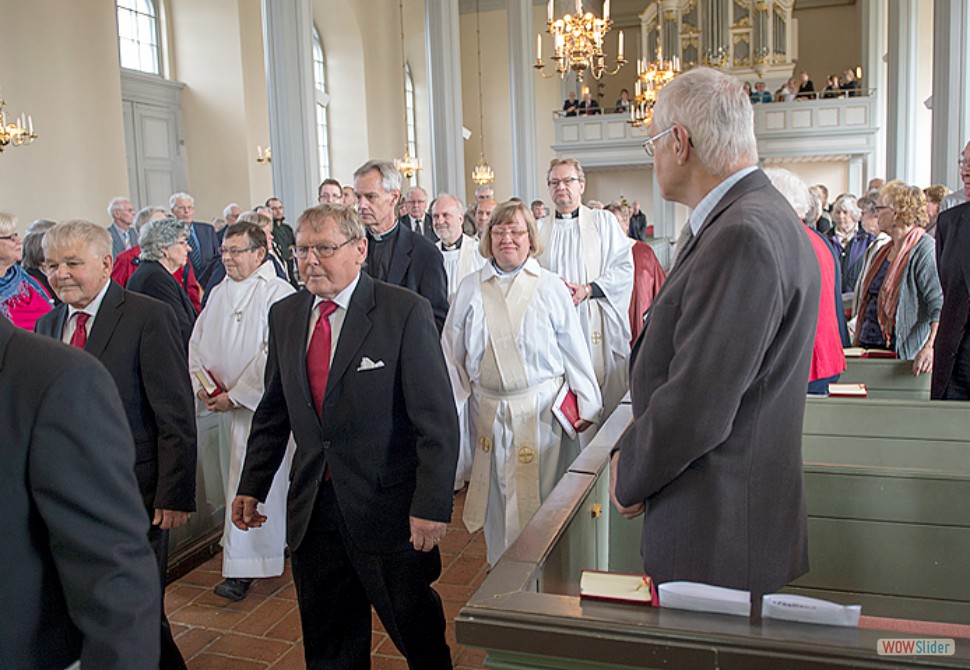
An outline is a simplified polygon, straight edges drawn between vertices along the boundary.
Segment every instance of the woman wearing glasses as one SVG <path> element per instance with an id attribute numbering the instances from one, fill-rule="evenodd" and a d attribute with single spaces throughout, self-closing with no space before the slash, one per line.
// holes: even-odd
<path id="1" fill-rule="evenodd" d="M 498 205 L 489 220 L 479 249 L 488 262 L 481 270 L 466 277 L 459 286 L 442 333 L 442 344 L 458 405 L 468 402 L 471 443 L 474 449 L 472 473 L 462 519 L 472 532 L 484 524 L 488 562 L 494 566 L 578 453 L 578 441 L 568 437 L 553 414 L 553 405 L 567 389 L 575 393 L 578 418 L 572 425 L 578 433 L 589 427 L 601 408 L 601 398 L 593 370 L 592 362 L 569 291 L 560 277 L 540 267 L 536 257 L 541 251 L 535 220 L 527 204 L 511 201 Z"/>
<path id="2" fill-rule="evenodd" d="M 140 230 L 139 245 L 141 249 L 139 265 L 128 281 L 126 289 L 150 296 L 171 306 L 175 314 L 186 349 L 198 314 L 184 287 L 176 277 L 180 275 L 187 262 L 189 253 L 188 230 L 185 224 L 172 218 L 151 220 Z"/>
<path id="3" fill-rule="evenodd" d="M 920 188 L 907 185 L 899 181 L 892 181 L 880 188 L 876 208 L 880 230 L 891 236 L 892 241 L 878 252 L 860 284 L 856 330 L 853 343 L 857 346 L 895 351 L 900 359 L 913 360 L 913 375 L 930 372 L 933 366 L 933 347 L 939 322 L 943 298 L 937 270 L 934 239 L 926 234 L 927 217 L 924 196 Z"/>
<path id="4" fill-rule="evenodd" d="M 211 290 L 206 304 L 195 325 L 189 345 L 189 366 L 196 394 L 207 411 L 220 413 L 223 434 L 229 437 L 228 472 L 225 482 L 226 500 L 231 502 L 238 486 L 254 412 L 262 395 L 269 331 L 269 309 L 275 302 L 295 292 L 289 282 L 279 277 L 273 263 L 268 262 L 268 238 L 259 225 L 242 221 L 227 227 L 220 252 L 227 277 Z M 216 594 L 234 601 L 245 597 L 254 579 L 281 575 L 284 567 L 286 478 L 290 468 L 286 465 L 278 470 L 263 509 L 270 519 L 260 532 L 248 533 L 240 530 L 231 523 L 231 504 L 227 504 L 222 540 L 224 581 L 215 588 Z M 213 393 L 206 392 L 200 380 L 207 373 L 219 386 Z"/>
<path id="5" fill-rule="evenodd" d="M 53 309 L 51 300 L 42 285 L 19 265 L 23 257 L 23 242 L 16 230 L 16 219 L 11 213 L 0 211 L 0 312 L 16 326 L 32 331 L 36 320 Z"/>

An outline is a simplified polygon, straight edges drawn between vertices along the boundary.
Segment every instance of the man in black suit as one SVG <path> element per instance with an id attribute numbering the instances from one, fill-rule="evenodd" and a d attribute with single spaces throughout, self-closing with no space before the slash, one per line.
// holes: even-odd
<path id="1" fill-rule="evenodd" d="M 244 467 L 233 507 L 233 522 L 243 530 L 258 528 L 267 518 L 257 511 L 284 457 L 291 430 L 296 442 L 287 512 L 287 536 L 300 609 L 308 669 L 369 668 L 372 604 L 396 646 L 414 668 L 451 668 L 441 601 L 430 585 L 442 571 L 438 547 L 450 519 L 459 436 L 456 410 L 429 303 L 411 292 L 376 280 L 359 271 L 367 258 L 368 239 L 357 214 L 349 206 L 325 204 L 305 211 L 298 222 L 295 251 L 306 289 L 275 304 L 270 311 L 270 335 L 264 394 L 254 416 Z M 366 198 L 373 194 L 366 187 L 358 192 Z"/>
<path id="2" fill-rule="evenodd" d="M 428 211 L 428 197 L 426 191 L 420 187 L 413 187 L 406 192 L 405 199 L 405 206 L 407 213 L 399 219 L 400 223 L 417 233 L 422 234 L 434 243 L 439 239 L 434 229 L 431 215 Z"/>
<path id="3" fill-rule="evenodd" d="M 220 244 L 215 228 L 211 224 L 193 221 L 194 211 L 194 198 L 187 193 L 181 192 L 172 195 L 169 200 L 169 208 L 175 218 L 185 224 L 189 231 L 188 239 L 190 246 L 189 261 L 193 268 L 197 279 L 203 288 L 208 288 L 213 262 L 220 257 L 218 251 Z"/>
<path id="4" fill-rule="evenodd" d="M 154 551 L 162 584 L 166 576 L 169 530 L 184 524 L 195 507 L 196 437 L 194 399 L 188 376 L 187 355 L 181 341 L 173 309 L 158 301 L 127 291 L 109 279 L 112 266 L 111 238 L 105 229 L 84 220 L 62 222 L 47 232 L 43 242 L 46 269 L 53 289 L 64 303 L 36 322 L 35 331 L 86 350 L 101 361 L 113 378 L 122 400 L 135 445 L 134 470 L 151 525 L 147 535 Z M 161 616 L 161 668 L 185 668 L 184 662 L 171 634 L 164 612 Z"/>
<path id="5" fill-rule="evenodd" d="M 285 220 L 284 205 L 278 197 L 271 197 L 266 200 L 265 204 L 273 221 L 272 232 L 273 245 L 274 249 L 285 265 L 289 281 L 295 288 L 299 288 L 298 274 L 295 260 L 292 250 L 295 240 L 293 229 Z"/>
<path id="6" fill-rule="evenodd" d="M 369 275 L 379 280 L 405 287 L 427 298 L 431 305 L 437 327 L 440 333 L 447 314 L 447 280 L 441 253 L 430 240 L 403 225 L 399 225 L 395 215 L 395 206 L 400 196 L 401 174 L 389 161 L 371 160 L 354 172 L 354 189 L 358 197 L 358 210 L 362 222 L 368 231 L 367 261 L 365 268 Z"/>
<path id="7" fill-rule="evenodd" d="M 158 666 L 160 606 L 157 571 L 145 533 L 147 527 L 132 467 L 134 449 L 118 394 L 107 372 L 90 356 L 14 327 L 7 319 L 0 319 L 0 459 L 4 464 L 0 480 L 9 517 L 0 546 L 0 607 L 4 614 L 0 635 L 0 666 L 14 668 L 65 668 L 80 659 L 83 668 L 119 669 Z"/>

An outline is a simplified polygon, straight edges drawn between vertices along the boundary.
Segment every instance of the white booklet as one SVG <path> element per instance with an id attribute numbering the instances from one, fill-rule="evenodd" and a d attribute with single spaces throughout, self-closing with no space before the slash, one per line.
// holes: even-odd
<path id="1" fill-rule="evenodd" d="M 762 615 L 765 618 L 848 627 L 857 627 L 861 613 L 861 605 L 843 605 L 829 601 L 803 596 L 788 594 L 770 594 L 763 596 Z"/>
<path id="2" fill-rule="evenodd" d="M 663 583 L 658 586 L 658 594 L 661 607 L 680 609 L 702 612 L 727 614 L 747 617 L 750 613 L 750 592 L 701 583 L 681 581 Z"/>

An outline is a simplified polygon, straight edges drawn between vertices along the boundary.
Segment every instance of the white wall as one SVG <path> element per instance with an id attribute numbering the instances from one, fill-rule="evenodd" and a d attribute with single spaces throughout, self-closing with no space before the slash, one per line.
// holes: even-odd
<path id="1" fill-rule="evenodd" d="M 23 112 L 32 116 L 38 139 L 30 146 L 8 147 L 0 157 L 0 208 L 17 214 L 21 231 L 36 217 L 58 220 L 80 217 L 107 224 L 106 205 L 112 197 L 128 193 L 115 13 L 113 2 L 66 3 L 55 0 L 34 0 L 30 2 L 4 2 L 0 27 L 0 61 L 3 65 L 0 96 L 7 101 L 8 118 Z"/>

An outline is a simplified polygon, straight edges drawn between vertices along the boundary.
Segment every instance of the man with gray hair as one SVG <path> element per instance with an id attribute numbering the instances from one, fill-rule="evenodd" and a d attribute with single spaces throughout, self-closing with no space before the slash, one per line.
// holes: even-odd
<path id="1" fill-rule="evenodd" d="M 469 274 L 481 268 L 486 262 L 479 252 L 477 241 L 462 232 L 463 205 L 457 197 L 448 193 L 442 193 L 436 198 L 432 213 L 435 231 L 440 240 L 435 244 L 442 253 L 448 285 L 448 299 L 450 304 L 461 280 Z"/>
<path id="2" fill-rule="evenodd" d="M 225 228 L 230 227 L 236 223 L 243 210 L 241 208 L 237 203 L 231 203 L 225 207 L 223 211 L 223 217 L 226 223 Z"/>
<path id="3" fill-rule="evenodd" d="M 192 220 L 195 210 L 193 197 L 187 193 L 181 192 L 172 195 L 169 200 L 169 209 L 175 218 L 185 224 L 188 228 L 188 241 L 190 246 L 189 261 L 200 284 L 206 289 L 211 274 L 213 261 L 219 257 L 218 250 L 219 245 L 218 236 L 212 224 Z"/>
<path id="4" fill-rule="evenodd" d="M 633 420 L 616 443 L 611 460 L 611 493 L 614 504 L 627 519 L 644 514 L 642 552 L 645 571 L 659 583 L 675 580 L 693 581 L 750 591 L 753 617 L 760 615 L 761 594 L 771 593 L 808 571 L 806 511 L 802 479 L 801 433 L 821 281 L 815 256 L 796 214 L 759 168 L 752 109 L 739 80 L 703 66 L 680 75 L 661 90 L 644 148 L 651 157 L 662 197 L 692 208 L 686 244 L 649 312 L 630 365 Z"/>
<path id="5" fill-rule="evenodd" d="M 112 262 L 110 237 L 102 227 L 80 219 L 57 224 L 46 233 L 43 242 L 46 269 L 52 287 L 63 303 L 38 321 L 34 331 L 87 351 L 103 363 L 117 386 L 135 445 L 134 459 L 129 460 L 137 479 L 144 505 L 143 522 L 151 522 L 146 531 L 163 580 L 167 570 L 169 530 L 183 525 L 195 508 L 196 450 L 195 405 L 188 374 L 188 363 L 171 306 L 126 290 L 110 280 Z M 161 615 L 161 669 L 184 668 L 184 663 L 163 611 Z"/>
<path id="6" fill-rule="evenodd" d="M 395 215 L 395 208 L 400 196 L 401 174 L 390 161 L 370 160 L 354 172 L 354 189 L 358 199 L 357 210 L 367 231 L 368 243 L 365 271 L 374 278 L 404 287 L 423 296 L 430 301 L 439 333 L 443 327 L 448 308 L 447 293 L 447 282 L 441 254 L 429 239 L 400 223 Z"/>
<path id="7" fill-rule="evenodd" d="M 412 187 L 406 192 L 405 199 L 406 214 L 399 220 L 413 231 L 422 234 L 433 242 L 437 242 L 438 238 L 433 225 L 432 216 L 428 210 L 428 194 L 422 187 Z"/>
<path id="8" fill-rule="evenodd" d="M 970 201 L 970 141 L 968 141 L 961 154 L 958 159 L 958 163 L 960 168 L 960 173 L 964 188 L 962 189 L 956 189 L 951 193 L 942 199 L 940 206 L 940 213 L 953 207 Z"/>
<path id="9" fill-rule="evenodd" d="M 475 190 L 476 202 L 470 203 L 465 212 L 463 223 L 463 232 L 470 237 L 478 237 L 479 233 L 476 218 L 479 203 L 486 201 L 494 200 L 494 190 L 491 185 L 479 185 Z"/>
<path id="10" fill-rule="evenodd" d="M 113 222 L 107 227 L 112 239 L 112 253 L 115 258 L 122 252 L 138 244 L 137 233 L 132 226 L 134 219 L 135 211 L 131 202 L 128 198 L 119 196 L 112 199 L 109 204 L 107 210 Z"/>

